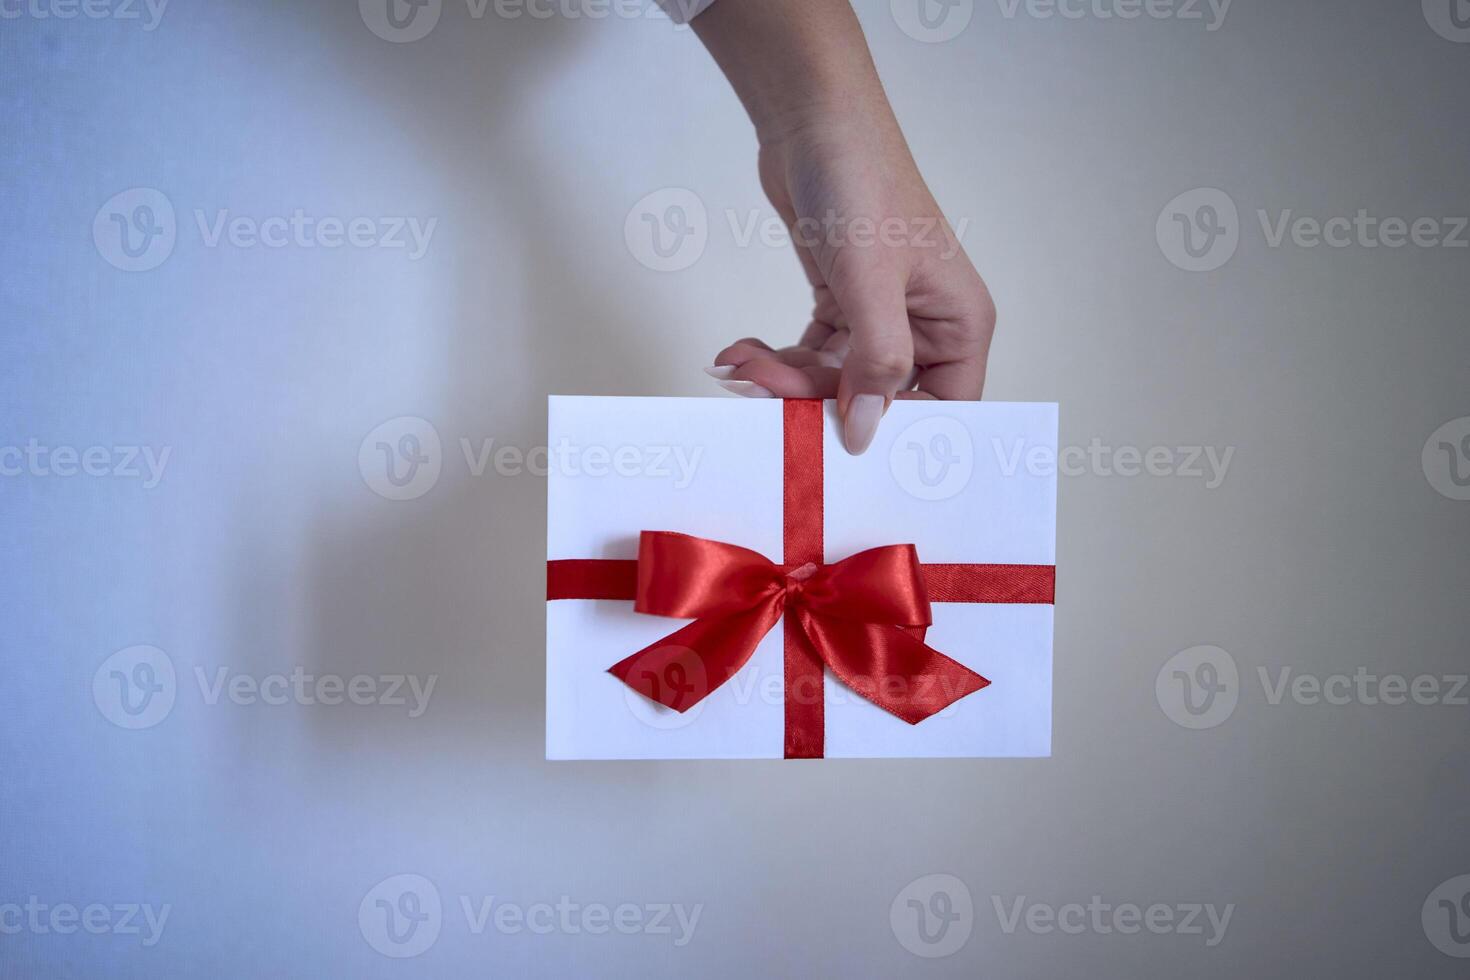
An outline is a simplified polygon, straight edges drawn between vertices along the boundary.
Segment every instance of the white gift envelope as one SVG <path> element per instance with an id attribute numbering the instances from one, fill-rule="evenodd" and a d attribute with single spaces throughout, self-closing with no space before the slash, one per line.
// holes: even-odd
<path id="1" fill-rule="evenodd" d="M 897 401 L 890 407 L 868 452 L 854 458 L 843 449 L 834 404 L 767 399 L 552 396 L 549 403 L 546 755 L 548 759 L 704 759 L 811 757 L 1044 757 L 1050 754 L 1058 409 L 1051 403 Z M 642 532 L 672 532 L 749 549 L 752 565 L 771 565 L 773 582 L 826 573 L 834 565 L 870 549 L 912 544 L 933 619 L 921 642 L 989 682 L 912 724 L 812 660 L 806 665 L 814 697 L 786 702 L 792 641 L 802 616 L 790 605 L 731 676 L 711 681 L 696 703 L 668 707 L 608 671 L 695 620 L 634 611 Z M 795 571 L 785 548 L 811 547 L 814 534 L 821 560 Z M 981 584 L 957 602 L 942 584 L 952 573 Z M 656 578 L 682 587 L 682 568 L 666 560 Z M 841 603 L 863 599 L 847 582 Z M 856 641 L 837 652 L 861 659 Z M 873 625 L 881 633 L 913 624 Z"/>

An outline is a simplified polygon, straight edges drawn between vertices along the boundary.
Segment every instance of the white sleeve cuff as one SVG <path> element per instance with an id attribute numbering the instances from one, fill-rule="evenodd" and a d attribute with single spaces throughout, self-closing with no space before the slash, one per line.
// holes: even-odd
<path id="1" fill-rule="evenodd" d="M 659 5 L 676 24 L 683 24 L 687 23 L 700 13 L 713 4 L 716 0 L 657 0 Z"/>

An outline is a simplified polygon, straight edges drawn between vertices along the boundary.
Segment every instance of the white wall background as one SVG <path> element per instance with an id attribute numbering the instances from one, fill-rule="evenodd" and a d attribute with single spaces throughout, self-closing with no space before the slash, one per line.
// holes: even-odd
<path id="1" fill-rule="evenodd" d="M 174 3 L 64 19 L 65 0 L 6 0 L 0 58 L 0 447 L 144 447 L 171 453 L 161 478 L 63 476 L 29 461 L 0 481 L 0 914 L 0 976 L 1267 976 L 1458 976 L 1430 891 L 1470 869 L 1466 707 L 1270 703 L 1256 673 L 1447 675 L 1466 671 L 1469 503 L 1435 491 L 1420 462 L 1431 432 L 1470 413 L 1467 249 L 1271 246 L 1257 215 L 1448 217 L 1470 213 L 1469 48 L 1441 5 L 1236 0 L 1223 16 L 1110 18 L 962 0 L 967 27 L 941 44 L 908 36 L 905 0 L 857 4 L 881 69 L 924 172 L 996 295 L 1001 314 L 988 397 L 1061 402 L 1063 445 L 1234 447 L 1227 478 L 1063 476 L 1060 497 L 1054 756 L 1050 761 L 552 764 L 542 761 L 544 482 L 532 475 L 471 474 L 458 441 L 533 448 L 544 439 L 546 393 L 719 395 L 699 369 L 736 336 L 796 337 L 808 311 L 796 260 L 783 249 L 739 245 L 727 215 L 770 214 L 758 191 L 750 126 L 693 36 L 659 19 L 481 16 L 450 0 L 427 37 L 394 44 L 375 35 L 354 3 Z M 693 938 L 471 930 L 459 901 L 556 902 L 703 905 Z M 1005 931 L 995 904 L 1089 902 L 1235 905 L 1226 937 Z M 403 218 L 437 222 L 421 259 L 403 249 L 210 246 L 196 218 L 291 216 Z M 210 703 L 197 674 L 312 674 L 438 677 L 422 716 L 392 706 Z M 689 269 L 661 274 L 638 264 L 623 237 L 634 203 L 669 186 L 692 190 L 708 209 L 708 248 Z M 1161 709 L 1154 680 L 1175 652 L 1216 643 L 1239 665 L 1238 707 L 1223 725 L 1188 731 Z M 422 497 L 394 502 L 374 492 L 357 458 L 368 433 L 402 415 L 429 419 L 442 439 L 441 477 Z M 1234 257 L 1210 273 L 1177 269 L 1154 225 L 1169 199 L 1199 186 L 1223 189 L 1240 212 Z M 444 902 L 437 941 L 412 960 L 380 956 L 357 917 L 377 883 L 404 872 L 429 878 Z M 176 671 L 174 707 L 153 727 L 126 731 L 91 696 L 108 656 L 141 643 L 161 649 Z M 108 199 L 133 187 L 156 190 L 176 211 L 176 242 L 156 269 L 130 273 L 92 226 Z M 952 874 L 972 895 L 967 942 L 940 959 L 905 917 L 905 888 L 926 874 Z M 120 930 L 59 934 L 34 905 L 169 905 L 157 943 Z"/>

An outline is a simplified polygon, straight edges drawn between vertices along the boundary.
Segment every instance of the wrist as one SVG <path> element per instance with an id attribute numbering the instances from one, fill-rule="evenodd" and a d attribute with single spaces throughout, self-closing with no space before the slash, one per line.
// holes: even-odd
<path id="1" fill-rule="evenodd" d="M 798 134 L 832 128 L 833 121 L 846 120 L 858 125 L 897 128 L 857 20 L 847 0 L 740 0 L 716 4 L 692 22 L 695 30 L 726 76 L 753 122 L 762 147 L 778 144 Z"/>

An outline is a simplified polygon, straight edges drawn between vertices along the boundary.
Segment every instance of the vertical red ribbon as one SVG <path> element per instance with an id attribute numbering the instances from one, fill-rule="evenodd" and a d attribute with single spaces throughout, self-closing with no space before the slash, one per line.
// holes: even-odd
<path id="1" fill-rule="evenodd" d="M 817 400 L 788 400 L 783 402 L 783 563 L 789 567 L 825 564 L 824 521 L 823 401 Z M 814 649 L 803 640 L 794 617 L 786 617 L 784 627 L 785 730 L 784 758 L 821 758 L 824 754 L 824 668 Z"/>

